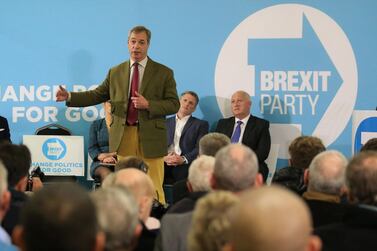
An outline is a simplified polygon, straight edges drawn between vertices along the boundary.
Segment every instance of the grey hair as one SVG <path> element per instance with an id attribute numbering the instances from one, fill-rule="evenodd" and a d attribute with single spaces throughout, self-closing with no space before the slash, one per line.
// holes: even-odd
<path id="1" fill-rule="evenodd" d="M 138 218 L 138 205 L 131 192 L 127 189 L 120 186 L 114 186 L 112 187 L 102 188 L 92 193 L 91 196 L 96 207 L 98 220 L 100 229 L 105 233 L 106 237 L 106 245 L 105 243 L 106 250 L 110 250 L 127 249 L 132 246 L 134 239 L 134 233 L 139 221 Z"/>
<path id="2" fill-rule="evenodd" d="M 258 173 L 258 162 L 256 154 L 249 148 L 241 144 L 232 144 L 227 146 L 222 149 L 216 154 L 215 161 L 214 175 L 216 182 L 216 188 L 230 191 L 235 192 L 242 191 L 253 186 L 254 186 L 255 180 Z"/>
<path id="3" fill-rule="evenodd" d="M 205 135 L 200 139 L 199 144 L 199 155 L 205 155 L 212 156 L 214 157 L 219 150 L 225 146 L 230 144 L 231 143 L 229 137 L 224 134 L 215 132 L 211 133 L 209 133 Z"/>
<path id="4" fill-rule="evenodd" d="M 314 191 L 329 194 L 336 195 L 340 195 L 342 189 L 345 185 L 345 173 L 348 162 L 344 155 L 338 151 L 330 150 L 318 154 L 312 161 L 309 166 L 309 172 L 308 191 Z"/>
<path id="5" fill-rule="evenodd" d="M 189 168 L 188 179 L 191 185 L 194 192 L 199 191 L 209 191 L 211 190 L 210 179 L 214 170 L 215 158 L 211 156 L 202 155 L 193 161 Z"/>

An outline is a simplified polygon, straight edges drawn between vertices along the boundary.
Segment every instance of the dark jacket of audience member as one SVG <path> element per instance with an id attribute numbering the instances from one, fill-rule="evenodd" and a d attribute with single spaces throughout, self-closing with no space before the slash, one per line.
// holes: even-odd
<path id="1" fill-rule="evenodd" d="M 322 142 L 319 138 L 311 136 L 300 136 L 292 141 L 289 147 L 290 161 L 289 159 L 290 165 L 289 166 L 281 169 L 276 172 L 273 178 L 273 182 L 284 186 L 301 195 L 306 191 L 306 186 L 304 183 L 304 172 L 309 166 L 313 158 L 319 153 L 326 150 L 326 149 Z"/>
<path id="2" fill-rule="evenodd" d="M 377 243 L 375 240 L 377 233 L 377 152 L 369 151 L 365 151 L 355 156 L 350 162 L 346 171 L 346 179 L 349 190 L 349 201 L 356 206 L 347 210 L 344 219 L 342 223 L 334 224 L 318 228 L 314 231 L 319 235 L 323 242 L 323 251 L 352 251 L 356 250 L 371 251 L 377 250 Z"/>
<path id="3" fill-rule="evenodd" d="M 8 181 L 9 189 L 12 195 L 11 198 L 10 208 L 4 218 L 2 224 L 4 228 L 9 233 L 7 234 L 12 235 L 12 232 L 19 219 L 19 215 L 20 211 L 24 204 L 27 200 L 27 197 L 24 193 L 26 189 L 28 172 L 31 165 L 31 157 L 30 152 L 27 147 L 23 145 L 8 144 L 0 145 L 0 159 L 3 163 L 8 172 Z"/>

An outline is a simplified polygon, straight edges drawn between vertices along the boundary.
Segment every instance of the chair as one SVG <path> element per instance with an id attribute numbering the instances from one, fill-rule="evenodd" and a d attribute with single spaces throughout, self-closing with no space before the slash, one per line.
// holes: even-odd
<path id="1" fill-rule="evenodd" d="M 35 133 L 37 135 L 71 135 L 71 134 L 70 130 L 58 124 L 52 123 L 54 124 L 49 124 L 40 128 L 37 129 Z"/>
<path id="2" fill-rule="evenodd" d="M 35 131 L 36 136 L 37 135 L 62 135 L 64 136 L 71 135 L 71 131 L 68 129 L 58 124 L 52 123 L 39 128 Z M 76 176 L 69 175 L 65 176 L 47 175 L 45 175 L 44 178 L 43 183 L 47 185 L 55 183 L 68 182 L 76 182 L 77 180 Z"/>

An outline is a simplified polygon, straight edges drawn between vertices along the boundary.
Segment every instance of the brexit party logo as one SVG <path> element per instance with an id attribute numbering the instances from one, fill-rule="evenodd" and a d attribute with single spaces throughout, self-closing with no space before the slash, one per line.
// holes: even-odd
<path id="1" fill-rule="evenodd" d="M 238 90 L 244 90 L 249 93 L 253 101 L 254 111 L 257 105 L 260 114 L 273 124 L 298 125 L 303 135 L 315 135 L 319 137 L 328 145 L 335 141 L 345 128 L 352 114 L 357 96 L 357 66 L 353 50 L 347 37 L 342 29 L 331 17 L 317 9 L 305 5 L 295 4 L 280 4 L 263 9 L 246 18 L 234 29 L 226 40 L 218 56 L 215 73 L 215 89 L 219 107 L 224 116 L 231 116 L 229 101 L 230 94 Z"/>
<path id="2" fill-rule="evenodd" d="M 67 150 L 66 144 L 60 139 L 56 138 L 49 138 L 43 143 L 42 147 L 42 151 L 45 157 L 50 160 L 59 160 L 63 158 L 66 154 Z"/>

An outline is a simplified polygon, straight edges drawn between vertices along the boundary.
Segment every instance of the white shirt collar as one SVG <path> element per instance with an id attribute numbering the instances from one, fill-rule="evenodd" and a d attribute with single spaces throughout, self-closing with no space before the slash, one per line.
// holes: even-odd
<path id="1" fill-rule="evenodd" d="M 242 121 L 244 125 L 246 125 L 250 117 L 250 113 L 249 115 L 242 119 L 242 120 L 235 117 L 235 123 L 239 122 L 237 121 Z"/>
<path id="2" fill-rule="evenodd" d="M 138 61 L 139 65 L 140 65 L 144 68 L 145 68 L 148 60 L 148 56 L 146 57 L 142 60 L 139 62 Z M 130 59 L 130 65 L 131 69 L 132 67 L 135 62 L 134 60 Z"/>

